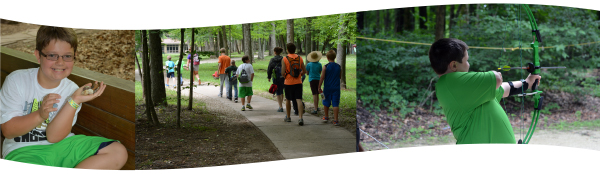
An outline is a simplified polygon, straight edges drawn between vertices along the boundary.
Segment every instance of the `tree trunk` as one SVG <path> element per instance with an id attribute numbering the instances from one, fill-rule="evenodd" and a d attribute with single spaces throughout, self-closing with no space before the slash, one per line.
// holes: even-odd
<path id="1" fill-rule="evenodd" d="M 280 35 L 280 40 L 279 38 L 280 42 L 281 48 L 283 48 L 283 53 L 286 54 L 287 54 L 287 50 L 284 36 L 282 35 Z"/>
<path id="2" fill-rule="evenodd" d="M 162 105 L 166 106 L 167 104 L 166 99 L 166 95 L 164 79 L 163 63 L 161 45 L 160 30 L 150 30 L 149 36 L 150 46 L 150 59 L 151 57 L 150 66 L 150 73 L 152 84 L 152 96 L 151 94 L 153 100 L 156 105 Z"/>
<path id="3" fill-rule="evenodd" d="M 442 6 L 437 6 L 436 15 L 435 35 L 435 41 L 436 41 L 444 37 L 445 27 L 445 13 L 446 15 L 445 5 L 440 5 Z"/>
<path id="4" fill-rule="evenodd" d="M 364 29 L 364 18 L 365 14 L 362 10 L 361 12 L 356 12 L 357 24 L 357 31 L 359 34 L 360 35 L 362 30 Z"/>
<path id="5" fill-rule="evenodd" d="M 426 24 L 427 20 L 427 7 L 423 6 L 417 8 L 419 8 L 419 28 L 423 30 L 426 30 L 427 28 Z"/>
<path id="6" fill-rule="evenodd" d="M 190 70 L 190 85 L 189 89 L 190 89 L 189 93 L 188 106 L 187 110 L 192 110 L 193 102 L 193 91 L 194 83 L 193 62 L 193 53 L 191 57 L 190 55 L 192 61 L 191 65 L 193 66 L 187 68 L 191 69 Z M 195 30 L 193 27 L 192 29 L 192 42 L 193 44 L 194 42 L 194 38 L 195 36 L 194 32 Z M 178 62 L 181 62 L 184 57 L 182 53 L 180 56 L 180 61 Z M 177 84 L 179 90 L 181 85 L 180 84 Z M 178 68 L 182 67 L 180 66 L 182 65 L 178 65 Z M 175 78 L 179 79 L 179 75 Z M 193 52 L 196 50 L 192 49 L 192 53 Z M 193 45 L 192 43 L 192 47 L 193 47 Z M 178 72 L 181 73 L 181 71 Z M 199 83 L 198 85 L 200 85 Z M 199 58 L 200 60 L 200 57 Z"/>
<path id="7" fill-rule="evenodd" d="M 400 8 L 396 8 L 398 9 L 395 9 L 395 15 L 396 19 L 395 28 L 395 32 L 398 33 L 400 32 L 401 33 L 403 32 L 404 18 L 404 9 Z"/>
<path id="8" fill-rule="evenodd" d="M 414 10 L 414 7 L 407 7 L 409 8 L 404 8 L 404 24 L 405 22 L 404 29 L 406 31 L 413 31 L 415 27 L 414 26 L 414 18 L 412 14 Z"/>
<path id="9" fill-rule="evenodd" d="M 135 55 L 135 59 L 136 57 L 135 61 L 137 65 L 138 69 L 138 73 L 139 73 L 142 86 L 142 90 L 145 91 L 145 86 L 144 84 L 143 86 L 144 82 L 143 76 L 142 69 L 140 66 L 139 61 L 136 53 Z M 146 97 L 144 93 L 143 96 L 144 99 Z"/>
<path id="10" fill-rule="evenodd" d="M 222 36 L 223 39 L 221 40 L 225 43 L 223 43 L 224 47 L 221 48 L 224 48 L 226 49 L 226 53 L 228 53 L 229 49 L 227 41 L 226 28 L 225 26 L 221 26 L 222 34 L 223 38 Z"/>
<path id="11" fill-rule="evenodd" d="M 346 62 L 346 53 L 345 49 L 346 45 L 345 41 L 341 42 L 338 42 L 337 46 L 337 50 L 336 61 L 341 67 L 341 72 L 340 87 L 343 89 L 347 89 L 346 86 L 345 68 Z M 345 40 L 346 34 L 345 29 L 346 31 L 346 26 L 348 26 L 347 21 L 341 24 L 341 28 L 338 32 L 338 41 L 341 40 Z M 342 13 L 339 20 L 343 20 L 343 15 Z"/>
<path id="12" fill-rule="evenodd" d="M 374 34 L 377 34 L 379 30 L 378 27 L 379 29 L 380 24 L 379 19 L 380 21 L 380 15 L 381 11 L 380 13 L 381 10 L 377 10 L 375 13 L 375 26 L 376 26 L 374 30 Z"/>
<path id="13" fill-rule="evenodd" d="M 149 73 L 150 75 L 150 65 L 148 55 L 148 44 L 146 30 L 142 30 L 141 34 L 142 40 L 142 58 L 143 70 L 144 72 L 142 78 L 144 78 L 143 82 L 144 90 L 145 88 L 144 93 L 146 97 L 146 116 L 148 117 L 148 121 L 152 123 L 154 125 L 159 125 L 160 123 L 157 118 L 154 108 L 154 106 L 151 95 L 151 79 Z"/>
<path id="14" fill-rule="evenodd" d="M 176 77 L 177 81 L 176 83 L 177 87 L 177 109 L 176 120 L 177 118 L 176 124 L 177 128 L 180 128 L 181 108 L 181 86 L 179 83 L 179 75 L 181 75 L 180 66 L 177 66 L 176 69 L 178 73 Z M 185 29 L 182 28 L 180 32 L 181 32 L 181 36 L 180 53 L 179 60 L 177 65 L 178 65 L 182 62 L 184 51 L 183 53 L 184 47 L 184 39 Z M 194 50 L 193 41 L 193 29 L 192 31 L 192 40 L 190 45 L 191 53 L 189 53 L 193 55 Z M 191 99 L 190 102 L 189 106 L 192 106 Z M 191 94 L 191 89 L 190 92 Z"/>
<path id="15" fill-rule="evenodd" d="M 251 25 L 253 24 L 242 24 L 243 29 L 244 43 L 244 55 L 245 55 L 249 56 L 251 64 L 255 61 L 254 60 L 252 49 L 251 29 Z"/>
<path id="16" fill-rule="evenodd" d="M 294 21 L 293 19 L 289 19 L 287 20 L 287 24 L 286 26 L 287 30 L 286 34 L 287 36 L 286 40 L 286 44 L 289 43 L 294 43 Z"/>
<path id="17" fill-rule="evenodd" d="M 311 25 L 312 21 L 312 17 L 307 18 L 307 22 L 308 20 L 306 27 L 305 45 L 306 52 L 307 54 L 313 51 L 312 44 L 312 27 Z"/>
<path id="18" fill-rule="evenodd" d="M 393 10 L 383 10 L 384 24 L 384 31 L 392 31 L 391 28 L 392 19 L 390 18 L 392 18 L 391 14 Z"/>
<path id="19" fill-rule="evenodd" d="M 301 38 L 296 38 L 297 42 L 296 41 L 297 51 L 296 51 L 298 54 L 303 53 L 302 44 L 301 40 L 299 39 Z"/>
<path id="20" fill-rule="evenodd" d="M 257 49 L 258 53 L 258 59 L 260 60 L 264 59 L 264 48 L 262 47 L 263 45 L 262 41 L 264 40 L 262 38 L 258 38 L 258 51 Z"/>
<path id="21" fill-rule="evenodd" d="M 277 43 L 276 38 L 276 26 L 274 22 L 271 22 L 272 28 L 272 30 L 270 36 L 270 52 L 273 51 L 276 46 Z M 273 54 L 274 56 L 274 53 Z"/>
<path id="22" fill-rule="evenodd" d="M 323 44 L 323 46 L 321 52 L 323 54 L 325 54 L 325 51 L 327 44 L 329 41 L 330 40 L 326 39 Z"/>

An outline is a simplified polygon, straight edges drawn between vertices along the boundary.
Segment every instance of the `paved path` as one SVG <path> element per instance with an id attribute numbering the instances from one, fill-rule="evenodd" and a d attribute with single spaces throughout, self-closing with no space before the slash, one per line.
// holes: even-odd
<path id="1" fill-rule="evenodd" d="M 225 98 L 217 97 L 219 91 L 219 87 L 212 86 L 199 86 L 194 89 L 194 94 L 199 96 L 208 97 L 218 101 L 243 115 L 263 132 L 273 143 L 283 156 L 287 159 L 347 153 L 356 151 L 356 140 L 352 133 L 341 127 L 332 125 L 331 121 L 327 123 L 323 123 L 320 118 L 321 115 L 317 116 L 310 114 L 303 115 L 304 122 L 304 126 L 298 126 L 299 117 L 292 114 L 292 122 L 284 122 L 283 119 L 285 114 L 281 112 L 276 112 L 278 105 L 276 101 L 268 99 L 255 95 L 252 98 L 251 104 L 254 109 L 246 109 L 246 111 L 241 111 L 241 101 L 235 103 Z M 184 79 L 184 86 L 189 86 L 189 80 Z M 182 90 L 182 94 L 189 94 L 189 90 Z M 136 80 L 139 80 L 138 70 L 136 72 Z"/>

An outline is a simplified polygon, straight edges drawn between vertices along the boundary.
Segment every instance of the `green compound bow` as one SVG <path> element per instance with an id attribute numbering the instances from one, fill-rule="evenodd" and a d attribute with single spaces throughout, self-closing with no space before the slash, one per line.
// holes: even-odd
<path id="1" fill-rule="evenodd" d="M 507 71 L 511 69 L 523 69 L 527 70 L 530 74 L 535 75 L 539 75 L 542 69 L 567 68 L 565 67 L 540 67 L 539 45 L 542 41 L 540 33 L 538 29 L 537 24 L 534 17 L 532 12 L 527 4 L 523 4 L 521 5 L 527 14 L 530 22 L 532 31 L 533 41 L 530 45 L 533 50 L 533 63 L 528 63 L 526 67 L 520 67 L 512 68 L 508 66 L 501 67 L 497 69 Z M 541 95 L 542 91 L 538 90 L 539 81 L 536 79 L 532 86 L 530 94 L 523 91 L 522 94 L 517 95 L 521 97 L 533 95 L 534 103 L 534 111 L 532 117 L 531 123 L 527 132 L 526 133 L 524 138 L 518 140 L 518 144 L 528 144 L 535 130 L 542 106 L 544 97 Z M 521 101 L 524 102 L 524 100 Z"/>

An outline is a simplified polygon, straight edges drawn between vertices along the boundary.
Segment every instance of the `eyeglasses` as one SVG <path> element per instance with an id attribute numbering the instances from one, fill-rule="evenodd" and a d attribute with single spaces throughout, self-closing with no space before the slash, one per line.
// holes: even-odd
<path id="1" fill-rule="evenodd" d="M 47 60 L 56 61 L 57 61 L 59 57 L 62 57 L 63 61 L 68 62 L 72 62 L 75 58 L 75 56 L 71 55 L 63 55 L 61 56 L 57 54 L 49 54 L 47 55 L 43 53 L 40 51 L 39 50 L 40 55 L 45 56 Z"/>

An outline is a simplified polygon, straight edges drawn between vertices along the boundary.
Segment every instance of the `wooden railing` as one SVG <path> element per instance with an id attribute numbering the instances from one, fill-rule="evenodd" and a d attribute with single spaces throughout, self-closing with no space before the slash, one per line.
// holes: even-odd
<path id="1" fill-rule="evenodd" d="M 79 86 L 96 81 L 103 81 L 107 86 L 103 94 L 99 97 L 89 102 L 84 103 L 78 115 L 77 123 L 72 127 L 72 132 L 76 134 L 83 134 L 91 136 L 100 136 L 112 139 L 118 140 L 126 147 L 128 154 L 128 161 L 122 169 L 127 169 L 131 170 L 135 169 L 135 87 L 134 82 L 76 67 L 74 67 L 72 73 L 68 78 Z M 21 52 L 4 47 L 0 47 L 0 56 L 0 82 L 4 83 L 6 76 L 16 70 L 40 67 L 34 55 Z M 2 142 L 0 141 L 0 151 Z M 100 56 L 96 58 L 102 59 Z"/>

